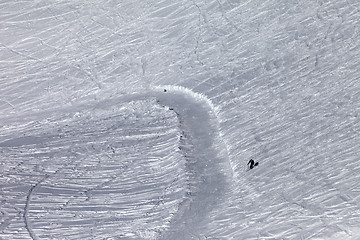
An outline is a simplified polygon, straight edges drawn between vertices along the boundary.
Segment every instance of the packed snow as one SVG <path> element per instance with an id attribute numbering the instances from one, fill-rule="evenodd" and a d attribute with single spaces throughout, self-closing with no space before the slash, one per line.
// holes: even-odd
<path id="1" fill-rule="evenodd" d="M 181 239 L 317 239 L 360 239 L 360 3 L 356 0 L 256 0 L 248 1 L 242 0 L 82 1 L 34 0 L 18 1 L 2 0 L 0 7 L 0 239 L 160 239 L 164 240 Z M 247 164 L 251 158 L 260 164 L 249 171 Z"/>

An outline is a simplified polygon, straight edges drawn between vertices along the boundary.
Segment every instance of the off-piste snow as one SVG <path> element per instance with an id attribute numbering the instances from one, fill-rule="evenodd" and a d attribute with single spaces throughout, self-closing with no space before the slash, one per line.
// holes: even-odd
<path id="1" fill-rule="evenodd" d="M 0 2 L 0 239 L 124 239 L 128 240 L 217 239 L 251 240 L 260 239 L 332 239 L 360 240 L 360 60 L 360 2 L 356 0 L 326 0 L 312 1 L 268 0 L 236 1 L 232 0 L 94 1 L 5 1 Z"/>

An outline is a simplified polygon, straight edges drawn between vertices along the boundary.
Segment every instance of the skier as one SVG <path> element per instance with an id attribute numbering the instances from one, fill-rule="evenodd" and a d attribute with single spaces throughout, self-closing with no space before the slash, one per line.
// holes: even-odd
<path id="1" fill-rule="evenodd" d="M 250 161 L 248 163 L 250 169 L 252 169 L 260 163 L 256 162 L 252 159 L 250 159 Z"/>

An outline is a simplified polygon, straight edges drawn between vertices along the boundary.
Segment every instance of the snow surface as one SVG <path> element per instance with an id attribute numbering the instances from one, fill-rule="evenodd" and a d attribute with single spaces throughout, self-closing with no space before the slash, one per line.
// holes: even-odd
<path id="1" fill-rule="evenodd" d="M 83 1 L 36 0 L 13 1 L 1 0 L 0 8 L 0 239 L 261 239 L 360 239 L 360 2 L 356 0 L 259 0 L 245 1 L 241 0 Z M 246 165 L 251 157 L 260 165 L 247 172 Z"/>

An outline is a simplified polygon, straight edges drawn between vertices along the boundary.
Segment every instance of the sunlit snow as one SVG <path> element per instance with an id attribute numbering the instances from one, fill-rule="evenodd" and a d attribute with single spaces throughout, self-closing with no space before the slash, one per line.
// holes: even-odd
<path id="1" fill-rule="evenodd" d="M 266 0 L 212 0 L 76 1 L 40 0 L 14 1 L 2 0 L 0 6 L 0 239 L 185 239 L 232 239 L 241 240 L 264 239 L 360 239 L 360 2 L 356 0 Z M 252 158 L 260 164 L 249 171 L 247 163 Z"/>

